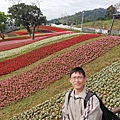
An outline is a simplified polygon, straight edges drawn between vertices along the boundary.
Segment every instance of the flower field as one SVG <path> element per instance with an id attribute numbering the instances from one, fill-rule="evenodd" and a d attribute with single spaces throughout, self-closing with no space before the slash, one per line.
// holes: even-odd
<path id="1" fill-rule="evenodd" d="M 35 35 L 37 33 L 43 33 L 44 34 L 48 33 L 52 33 L 55 32 L 53 33 L 57 32 L 55 33 L 62 32 L 68 32 L 68 31 L 63 29 L 49 26 L 40 26 L 36 27 Z M 23 29 L 21 30 L 15 31 L 5 34 L 5 36 L 11 37 L 15 36 L 19 36 L 20 34 L 20 37 L 24 35 L 27 35 L 28 34 L 26 30 L 27 29 Z M 9 40 L 11 39 L 6 39 Z"/>
<path id="2" fill-rule="evenodd" d="M 40 37 L 37 31 L 38 36 L 34 41 L 30 39 L 17 39 L 17 38 L 2 42 L 0 42 L 0 76 L 6 76 L 11 73 L 15 71 L 30 65 L 47 57 L 54 54 L 58 53 L 62 50 L 66 50 L 66 52 L 58 54 L 57 56 L 47 60 L 47 61 L 40 63 L 36 66 L 18 74 L 14 74 L 13 76 L 5 78 L 4 80 L 0 80 L 0 112 L 8 107 L 6 106 L 11 106 L 13 102 L 18 102 L 32 96 L 38 92 L 57 82 L 61 81 L 65 76 L 69 74 L 70 69 L 76 66 L 83 66 L 94 61 L 102 56 L 114 48 L 120 45 L 120 36 L 105 36 L 99 37 L 102 35 L 94 34 L 81 34 L 67 31 L 59 28 L 55 28 L 50 26 L 41 26 L 39 30 L 41 32 L 52 31 L 41 36 Z M 115 107 L 120 106 L 120 65 L 119 54 L 115 60 L 111 65 L 108 65 L 99 71 L 90 76 L 87 80 L 87 87 L 91 90 L 97 93 L 98 96 L 102 99 L 104 103 L 109 109 L 113 109 Z M 11 117 L 11 120 L 61 120 L 61 108 L 64 100 L 64 96 L 68 89 L 71 89 L 66 87 L 66 90 L 55 95 L 42 103 L 39 104 L 20 114 L 14 115 L 14 117 Z M 17 31 L 10 34 L 25 35 L 24 31 Z M 69 50 L 66 49 L 76 45 L 79 45 L 76 47 L 74 47 Z M 80 43 L 86 42 L 87 40 L 88 42 L 82 45 Z M 95 40 L 91 41 L 88 40 L 95 38 Z"/>
<path id="3" fill-rule="evenodd" d="M 12 78 L 7 79 L 3 81 L 0 81 L 1 87 L 2 92 L 1 90 L 0 104 L 0 108 L 4 107 L 5 105 L 10 103 L 12 101 L 27 97 L 31 95 L 41 89 L 42 89 L 48 85 L 51 84 L 57 80 L 58 80 L 64 76 L 66 74 L 68 74 L 70 69 L 75 66 L 80 66 L 95 59 L 113 47 L 119 44 L 120 44 L 120 39 L 116 37 L 107 37 L 96 41 L 88 43 L 73 50 L 63 54 L 56 58 L 52 60 L 46 62 L 33 69 L 22 74 L 17 76 L 15 76 Z M 9 69 L 8 67 L 6 70 Z M 52 71 L 52 75 L 51 73 Z"/>
<path id="4" fill-rule="evenodd" d="M 77 43 L 87 40 L 91 38 L 97 37 L 99 35 L 91 34 L 84 34 L 86 35 L 82 35 L 69 39 L 56 43 L 41 47 L 40 48 L 33 51 L 19 56 L 12 59 L 5 60 L 1 62 L 0 63 L 0 75 L 8 74 L 9 73 L 21 68 L 33 63 L 47 56 L 59 51 L 63 49 L 71 46 Z M 39 43 L 35 43 L 36 45 Z M 24 49 L 25 48 L 21 49 L 24 50 Z M 15 48 L 14 51 L 16 51 Z M 3 53 L 4 55 L 4 52 Z M 9 55 L 9 52 L 8 53 Z M 22 62 L 19 62 L 20 61 Z"/>
<path id="5" fill-rule="evenodd" d="M 56 37 L 57 36 L 53 37 L 52 37 L 42 40 L 39 38 L 37 38 L 37 43 L 36 41 L 31 43 L 31 44 L 23 46 L 25 45 L 22 45 L 22 46 L 18 48 L 5 51 L 0 52 L 0 60 L 5 59 L 9 57 L 21 54 L 23 53 L 21 52 L 25 52 L 32 48 L 32 49 L 42 45 L 43 44 L 56 41 L 62 39 L 73 36 L 76 34 L 72 34 L 68 35 L 70 34 L 66 34 L 64 35 L 60 35 Z M 19 42 L 17 40 L 18 43 L 15 42 L 14 45 L 12 44 L 13 48 L 16 48 L 13 46 L 16 46 L 17 43 L 19 46 Z M 2 47 L 4 45 L 6 48 L 5 49 L 8 47 L 3 44 Z M 29 42 L 29 40 L 26 41 Z M 26 42 L 25 40 L 24 42 Z M 8 44 L 9 46 L 9 43 Z"/>
<path id="6" fill-rule="evenodd" d="M 120 105 L 120 100 L 119 96 L 120 90 L 120 72 L 120 61 L 118 61 L 112 64 L 113 65 L 108 66 L 100 71 L 94 74 L 89 78 L 88 77 L 87 83 L 87 87 L 91 90 L 92 90 L 97 93 L 97 94 L 103 101 L 106 106 L 110 109 L 116 107 Z M 64 99 L 65 94 L 67 91 L 62 92 L 64 93 L 60 93 L 52 97 L 51 99 L 47 100 L 41 104 L 38 105 L 34 107 L 29 110 L 25 111 L 25 112 L 13 117 L 13 118 L 9 119 L 11 120 L 28 119 L 26 120 L 32 119 L 43 120 L 41 119 L 50 120 L 59 120 L 61 117 L 61 109 Z M 117 86 L 119 87 L 115 87 L 115 84 L 119 85 Z M 114 92 L 113 96 L 112 94 L 111 96 L 111 92 Z M 112 99 L 115 97 L 117 99 Z M 97 88 L 97 89 L 94 88 L 98 87 Z M 108 87 L 109 86 L 111 87 Z"/>
<path id="7" fill-rule="evenodd" d="M 37 41 L 40 40 L 47 38 L 48 38 L 61 35 L 65 34 L 69 34 L 71 32 L 66 32 L 62 33 L 55 33 L 49 34 L 37 35 L 37 37 L 33 40 L 31 39 L 27 36 L 28 37 L 24 36 L 21 38 L 22 37 L 12 38 L 14 37 L 11 38 L 7 38 L 7 40 L 9 39 L 9 41 L 2 41 L 0 43 L 0 51 L 3 51 L 12 49 L 23 46 L 24 45 L 26 45 Z"/>

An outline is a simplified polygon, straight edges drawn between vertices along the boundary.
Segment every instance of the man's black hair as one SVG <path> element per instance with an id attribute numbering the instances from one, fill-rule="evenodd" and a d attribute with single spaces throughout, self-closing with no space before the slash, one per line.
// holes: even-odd
<path id="1" fill-rule="evenodd" d="M 70 74 L 70 78 L 72 74 L 77 72 L 81 73 L 84 77 L 86 77 L 85 70 L 84 72 L 83 68 L 79 67 L 74 67 L 76 68 L 71 69 Z"/>

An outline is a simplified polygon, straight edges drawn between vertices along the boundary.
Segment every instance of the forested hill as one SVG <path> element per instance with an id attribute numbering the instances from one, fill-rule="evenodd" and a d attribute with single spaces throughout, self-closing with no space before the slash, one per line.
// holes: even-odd
<path id="1" fill-rule="evenodd" d="M 76 23 L 80 23 L 82 18 L 82 11 L 81 11 L 77 13 L 76 13 L 73 15 L 63 16 L 60 18 L 53 19 L 48 22 L 53 23 L 58 23 L 59 24 L 60 23 L 67 24 L 71 23 L 69 24 L 74 23 L 75 24 Z M 99 9 L 89 10 L 84 11 L 84 22 L 93 21 L 98 19 L 99 17 L 99 19 L 103 19 L 104 16 L 106 12 L 106 9 L 102 8 L 97 8 Z"/>

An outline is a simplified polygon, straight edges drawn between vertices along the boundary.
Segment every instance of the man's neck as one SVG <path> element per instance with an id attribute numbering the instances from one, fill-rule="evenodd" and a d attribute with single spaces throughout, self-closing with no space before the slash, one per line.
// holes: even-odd
<path id="1" fill-rule="evenodd" d="M 74 89 L 75 91 L 75 95 L 77 95 L 81 93 L 84 87 L 80 89 Z"/>

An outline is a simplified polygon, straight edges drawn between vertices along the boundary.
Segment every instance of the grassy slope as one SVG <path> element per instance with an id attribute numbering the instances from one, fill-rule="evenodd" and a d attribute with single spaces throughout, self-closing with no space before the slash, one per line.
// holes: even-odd
<path id="1" fill-rule="evenodd" d="M 74 45 L 70 47 L 57 52 L 55 54 L 49 55 L 49 56 L 34 63 L 30 65 L 15 71 L 9 74 L 8 74 L 1 76 L 0 75 L 0 80 L 3 80 L 9 77 L 11 77 L 18 74 L 22 74 L 21 73 L 33 68 L 36 66 L 39 66 L 37 65 L 48 60 L 53 59 L 53 58 L 58 56 L 59 55 L 68 51 L 77 47 L 77 46 L 85 44 L 91 41 L 97 40 L 98 39 L 103 37 L 105 36 L 100 37 L 102 36 L 95 38 L 94 39 L 90 39 L 86 41 L 84 41 L 81 43 Z M 42 47 L 43 46 L 53 44 L 64 40 L 66 39 L 61 39 L 53 42 L 51 42 L 44 44 L 43 44 L 38 47 Z M 65 38 L 68 39 L 73 37 L 67 37 L 69 38 Z M 26 53 L 29 52 L 30 52 L 28 49 Z M 10 58 L 14 57 L 13 58 L 17 56 L 13 56 Z M 33 50 L 31 47 L 30 51 L 32 49 L 33 51 L 35 48 Z M 24 52 L 21 54 L 26 54 Z M 37 46 L 36 49 L 38 48 Z"/>
<path id="2" fill-rule="evenodd" d="M 103 21 L 97 21 L 85 23 L 83 25 L 83 29 L 84 27 L 89 28 L 98 28 L 101 29 L 99 28 L 104 29 L 108 29 L 106 30 L 110 29 L 111 23 L 112 25 L 112 20 L 105 20 Z M 113 28 L 111 29 L 116 30 L 120 30 L 120 20 L 115 19 L 113 26 Z M 80 25 L 77 26 L 80 27 Z"/>
<path id="3" fill-rule="evenodd" d="M 68 81 L 69 76 L 65 76 L 64 78 L 58 81 L 44 89 L 38 92 L 30 97 L 29 97 L 25 99 L 17 101 L 19 102 L 14 102 L 9 106 L 5 107 L 4 109 L 0 111 L 0 120 L 5 120 L 17 114 L 27 110 L 28 109 L 32 108 L 32 107 L 37 105 L 48 99 L 54 95 L 67 89 L 72 86 L 70 84 Z M 88 77 L 96 72 L 101 70 L 103 68 L 109 65 L 113 62 L 119 59 L 120 59 L 120 45 L 113 48 L 109 51 L 95 60 L 91 62 L 84 65 L 83 68 L 84 68 L 86 72 Z M 47 61 L 45 60 L 51 59 L 58 56 L 59 55 L 69 50 L 73 49 L 78 46 L 97 39 L 91 39 L 93 40 L 86 41 L 82 43 L 77 44 L 61 51 L 56 53 L 56 54 L 51 55 L 48 57 L 33 64 L 28 67 L 26 67 L 17 71 L 13 72 L 13 73 L 3 77 L 4 78 L 10 77 L 17 74 L 21 74 L 20 73 L 32 68 L 33 67 L 34 67 L 41 63 Z"/>

